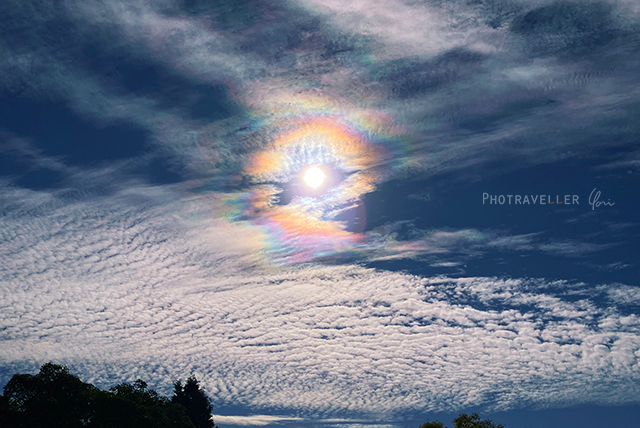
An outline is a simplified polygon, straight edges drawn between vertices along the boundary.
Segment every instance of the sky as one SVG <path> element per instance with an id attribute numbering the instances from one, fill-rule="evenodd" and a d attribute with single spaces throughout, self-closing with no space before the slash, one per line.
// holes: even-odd
<path id="1" fill-rule="evenodd" d="M 221 427 L 263 427 L 414 428 L 434 418 L 449 423 L 456 414 L 476 411 L 512 428 L 631 427 L 640 415 L 640 221 L 640 2 L 636 0 L 576 1 L 516 0 L 301 0 L 297 1 L 225 0 L 3 0 L 0 13 L 0 387 L 16 372 L 34 373 L 47 361 L 66 365 L 83 380 L 104 388 L 139 378 L 166 395 L 175 381 L 195 374 L 214 403 L 214 421 Z M 312 166 L 321 169 L 325 180 L 314 189 L 303 178 Z"/>

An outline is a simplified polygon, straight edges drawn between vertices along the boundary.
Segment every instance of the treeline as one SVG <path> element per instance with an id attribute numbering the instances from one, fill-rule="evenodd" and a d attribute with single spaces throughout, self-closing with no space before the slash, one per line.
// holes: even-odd
<path id="1" fill-rule="evenodd" d="M 93 385 L 82 381 L 70 373 L 67 367 L 47 362 L 36 375 L 22 374 L 15 374 L 4 388 L 4 395 L 0 395 L 0 427 L 5 428 L 182 428 L 216 428 L 212 420 L 212 405 L 195 377 L 191 377 L 183 384 L 179 381 L 174 384 L 174 392 L 171 399 L 161 396 L 140 379 L 131 384 L 123 382 L 106 391 L 101 390 Z"/>
<path id="2" fill-rule="evenodd" d="M 469 415 L 463 413 L 459 416 L 453 420 L 454 425 L 453 428 L 506 428 L 502 425 L 496 425 L 490 420 L 481 420 L 478 414 L 476 413 Z M 442 423 L 437 421 L 435 422 L 428 422 L 420 426 L 420 428 L 446 428 Z"/>

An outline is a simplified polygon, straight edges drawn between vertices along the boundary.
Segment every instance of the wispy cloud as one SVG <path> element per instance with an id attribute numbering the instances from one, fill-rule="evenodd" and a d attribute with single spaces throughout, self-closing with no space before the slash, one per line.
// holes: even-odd
<path id="1" fill-rule="evenodd" d="M 224 424 L 246 426 L 264 426 L 280 422 L 302 421 L 305 419 L 291 417 L 267 415 L 237 416 L 213 415 L 213 420 L 219 424 Z"/>
<path id="2" fill-rule="evenodd" d="M 525 254 L 544 253 L 569 257 L 580 257 L 614 247 L 614 243 L 602 244 L 597 244 L 571 239 L 550 238 L 541 232 L 513 235 L 505 231 L 493 230 L 466 229 L 422 230 L 415 228 L 411 222 L 400 222 L 388 224 L 369 233 L 369 247 L 363 251 L 363 257 L 373 260 L 408 259 L 419 258 L 428 255 L 476 257 L 490 251 L 517 252 Z M 445 260 L 437 264 L 444 266 L 448 263 L 459 264 L 455 261 L 451 262 Z"/>
<path id="3" fill-rule="evenodd" d="M 285 422 L 301 422 L 319 424 L 330 427 L 337 427 L 354 428 L 359 427 L 382 428 L 392 428 L 396 425 L 384 424 L 377 424 L 370 421 L 351 419 L 310 419 L 295 417 L 268 415 L 252 415 L 248 416 L 226 415 L 213 415 L 213 419 L 216 423 L 223 424 L 243 426 L 263 426 L 275 424 L 279 424 Z"/>

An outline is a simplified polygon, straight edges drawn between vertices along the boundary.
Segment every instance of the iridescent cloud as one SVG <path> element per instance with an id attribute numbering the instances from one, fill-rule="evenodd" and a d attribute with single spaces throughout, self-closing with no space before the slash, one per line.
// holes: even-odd
<path id="1" fill-rule="evenodd" d="M 394 125 L 389 115 L 371 110 L 340 107 L 338 103 L 311 97 L 303 97 L 290 103 L 288 108 L 281 109 L 275 118 L 268 120 L 260 119 L 263 126 L 269 128 L 271 137 L 265 148 L 247 156 L 243 165 L 243 174 L 250 177 L 252 188 L 229 202 L 235 207 L 232 220 L 245 220 L 263 229 L 267 236 L 267 249 L 273 261 L 278 264 L 298 263 L 342 253 L 346 254 L 366 247 L 367 236 L 357 230 L 364 227 L 364 218 L 354 219 L 364 215 L 362 196 L 373 191 L 390 171 L 390 162 L 402 148 L 401 129 Z M 302 176 L 310 166 L 321 168 L 326 176 L 325 182 L 317 190 L 303 183 Z M 351 217 L 360 226 L 348 229 L 346 219 Z"/>

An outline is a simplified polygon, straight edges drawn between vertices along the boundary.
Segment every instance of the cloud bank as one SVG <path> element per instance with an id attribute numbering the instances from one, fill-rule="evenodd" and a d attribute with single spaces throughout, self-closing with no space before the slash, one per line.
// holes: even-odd
<path id="1" fill-rule="evenodd" d="M 334 414 L 394 416 L 409 411 L 451 411 L 473 406 L 502 410 L 525 406 L 541 407 L 587 403 L 616 404 L 637 402 L 640 348 L 640 320 L 636 313 L 640 302 L 633 286 L 607 283 L 597 287 L 582 283 L 528 279 L 422 277 L 350 266 L 276 270 L 250 255 L 260 249 L 244 248 L 240 226 L 230 235 L 203 214 L 210 205 L 198 199 L 157 205 L 129 190 L 99 205 L 92 199 L 56 205 L 53 200 L 22 194 L 18 200 L 31 203 L 31 209 L 6 213 L 3 237 L 1 307 L 3 331 L 2 365 L 8 368 L 25 359 L 36 364 L 50 360 L 70 364 L 82 377 L 100 385 L 142 377 L 167 388 L 173 379 L 196 373 L 216 403 L 285 411 L 300 417 L 329 417 Z"/>

